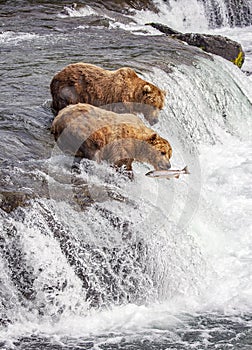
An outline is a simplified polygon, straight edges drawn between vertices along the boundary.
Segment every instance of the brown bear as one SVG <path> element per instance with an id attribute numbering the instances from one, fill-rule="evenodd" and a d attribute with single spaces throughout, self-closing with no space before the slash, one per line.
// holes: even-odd
<path id="1" fill-rule="evenodd" d="M 54 120 L 51 128 L 60 149 L 77 157 L 85 158 L 98 161 L 104 160 L 118 167 L 125 166 L 127 171 L 132 171 L 132 161 L 145 162 L 151 164 L 156 169 L 170 169 L 170 158 L 172 154 L 172 149 L 168 141 L 161 137 L 155 132 L 144 124 L 139 117 L 133 114 L 119 114 L 109 111 L 87 104 L 77 104 L 68 106 L 61 110 Z"/>
<path id="2" fill-rule="evenodd" d="M 113 71 L 106 70 L 94 65 L 80 62 L 80 63 L 71 64 L 67 66 L 53 77 L 50 86 L 52 97 L 52 105 L 55 115 L 63 108 L 70 104 L 86 103 L 119 112 L 118 107 L 118 103 L 123 112 L 130 112 L 135 113 L 142 112 L 151 125 L 157 122 L 158 114 L 160 110 L 164 107 L 165 97 L 165 92 L 154 85 L 140 78 L 132 68 L 123 68 Z M 105 106 L 113 106 L 108 108 Z"/>

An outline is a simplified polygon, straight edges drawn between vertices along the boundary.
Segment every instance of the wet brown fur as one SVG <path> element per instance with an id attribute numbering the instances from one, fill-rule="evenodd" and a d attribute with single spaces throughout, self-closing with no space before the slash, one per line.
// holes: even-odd
<path id="1" fill-rule="evenodd" d="M 99 161 L 105 160 L 119 167 L 125 165 L 127 170 L 132 170 L 132 162 L 136 161 L 149 163 L 156 169 L 168 169 L 170 166 L 169 160 L 172 154 L 172 149 L 168 141 L 161 137 L 150 128 L 147 127 L 136 115 L 130 114 L 117 114 L 111 111 L 107 111 L 97 107 L 86 104 L 78 104 L 68 106 L 59 112 L 53 122 L 51 130 L 60 148 L 64 151 L 73 155 Z"/>
<path id="2" fill-rule="evenodd" d="M 139 103 L 143 105 L 142 111 L 151 124 L 157 121 L 158 112 L 164 107 L 165 96 L 165 92 L 154 85 L 140 78 L 132 68 L 123 68 L 113 71 L 106 70 L 95 65 L 79 62 L 81 63 L 69 64 L 53 77 L 50 87 L 53 101 L 52 107 L 56 115 L 63 108 L 70 104 L 87 103 L 96 106 L 103 106 L 118 103 Z M 133 108 L 129 112 L 135 112 Z M 149 109 L 145 108 L 149 105 Z"/>

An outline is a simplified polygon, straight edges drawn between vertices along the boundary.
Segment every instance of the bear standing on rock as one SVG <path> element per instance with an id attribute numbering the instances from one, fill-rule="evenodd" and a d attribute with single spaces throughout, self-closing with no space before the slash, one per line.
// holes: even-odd
<path id="1" fill-rule="evenodd" d="M 158 114 L 160 110 L 164 107 L 165 97 L 165 92 L 154 85 L 140 78 L 132 68 L 123 68 L 113 71 L 103 69 L 94 65 L 80 62 L 80 63 L 71 64 L 67 66 L 53 77 L 50 87 L 53 101 L 52 105 L 55 115 L 63 108 L 71 104 L 86 103 L 107 109 L 105 105 L 111 105 L 120 104 L 124 106 L 124 111 L 136 113 L 142 112 L 151 125 L 157 122 Z M 114 109 L 113 110 L 118 112 L 118 110 Z"/>
<path id="2" fill-rule="evenodd" d="M 151 129 L 146 126 L 136 115 L 130 114 L 119 114 L 86 104 L 78 104 L 68 106 L 59 112 L 53 122 L 51 130 L 54 135 L 59 147 L 64 151 L 78 157 L 99 161 L 105 160 L 113 164 L 117 167 L 125 166 L 128 171 L 132 171 L 132 162 L 136 161 L 149 163 L 157 170 L 165 170 L 170 168 L 170 158 L 172 154 L 172 149 L 168 141 L 164 139 Z"/>

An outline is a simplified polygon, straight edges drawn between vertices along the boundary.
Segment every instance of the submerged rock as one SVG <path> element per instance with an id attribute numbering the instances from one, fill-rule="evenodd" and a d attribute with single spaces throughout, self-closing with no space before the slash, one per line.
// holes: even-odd
<path id="1" fill-rule="evenodd" d="M 15 209 L 20 206 L 23 207 L 28 205 L 29 201 L 35 196 L 29 193 L 13 191 L 3 191 L 1 192 L 0 193 L 0 208 L 6 212 L 9 213 Z"/>
<path id="2" fill-rule="evenodd" d="M 220 35 L 216 35 L 193 33 L 181 33 L 176 31 L 169 27 L 162 24 L 156 23 L 149 23 L 146 25 L 150 25 L 153 27 L 175 39 L 183 41 L 190 45 L 195 46 L 200 48 L 204 51 L 210 53 L 218 55 L 232 62 L 240 68 L 241 68 L 244 62 L 245 56 L 244 52 L 241 45 L 239 43 L 228 38 Z"/>
<path id="3" fill-rule="evenodd" d="M 79 211 L 85 210 L 94 203 L 101 203 L 110 200 L 121 202 L 128 201 L 122 194 L 117 192 L 112 186 L 102 184 L 98 185 L 90 184 L 79 176 L 80 172 L 78 163 L 74 163 L 73 167 L 67 172 L 62 171 L 49 173 L 46 165 L 38 169 L 41 171 L 35 172 L 32 163 L 30 166 L 26 164 L 26 170 L 17 168 L 15 173 L 12 166 L 5 166 L 5 169 L 0 169 L 2 177 L 0 180 L 0 209 L 8 214 L 14 211 L 19 207 L 24 208 L 32 205 L 32 200 L 47 199 L 51 199 L 59 202 L 63 201 L 71 205 L 73 209 Z M 10 171 L 12 174 L 12 179 L 15 183 L 15 190 L 12 183 L 8 183 L 7 178 Z M 48 185 L 47 176 L 51 176 L 53 184 Z"/>

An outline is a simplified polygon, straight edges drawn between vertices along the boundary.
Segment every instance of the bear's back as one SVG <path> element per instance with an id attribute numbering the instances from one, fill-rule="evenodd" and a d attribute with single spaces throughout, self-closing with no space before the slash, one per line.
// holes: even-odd
<path id="1" fill-rule="evenodd" d="M 80 103 L 75 105 L 70 105 L 61 110 L 52 123 L 52 131 L 55 135 L 60 135 L 64 129 L 74 130 L 74 132 L 85 132 L 86 135 L 90 135 L 95 132 L 103 128 L 107 128 L 108 132 L 112 137 L 112 134 L 116 134 L 121 137 L 128 138 L 132 137 L 137 138 L 143 138 L 143 136 L 154 132 L 144 124 L 140 118 L 132 114 L 119 114 L 109 111 L 87 104 Z"/>

